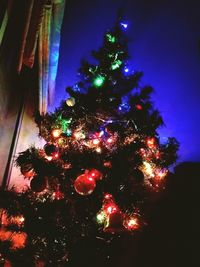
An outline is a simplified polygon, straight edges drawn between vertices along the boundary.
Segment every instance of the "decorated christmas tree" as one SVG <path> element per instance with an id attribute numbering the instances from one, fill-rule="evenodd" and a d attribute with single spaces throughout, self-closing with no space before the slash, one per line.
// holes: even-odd
<path id="1" fill-rule="evenodd" d="M 79 80 L 75 85 L 66 88 L 66 98 L 54 112 L 36 116 L 35 119 L 39 129 L 39 136 L 45 140 L 46 144 L 41 148 L 31 147 L 17 156 L 16 163 L 25 179 L 30 179 L 30 188 L 24 192 L 18 193 L 14 191 L 2 191 L 0 200 L 2 228 L 0 234 L 1 243 L 0 250 L 2 261 L 6 258 L 17 266 L 16 262 L 27 261 L 27 264 L 43 261 L 48 266 L 67 266 L 70 262 L 70 254 L 80 240 L 91 238 L 105 240 L 111 247 L 113 238 L 119 238 L 125 234 L 131 235 L 141 229 L 146 223 L 146 215 L 149 211 L 154 198 L 165 186 L 165 181 L 169 172 L 169 166 L 173 164 L 177 158 L 178 142 L 173 138 L 168 138 L 167 143 L 161 143 L 157 130 L 164 123 L 158 111 L 153 106 L 150 96 L 153 90 L 151 86 L 140 86 L 140 79 L 143 73 L 130 70 L 128 62 L 129 57 L 127 45 L 126 29 L 128 25 L 119 19 L 114 28 L 105 33 L 102 47 L 97 51 L 91 52 L 95 60 L 93 64 L 83 61 L 78 72 Z M 14 239 L 13 230 L 16 235 L 21 235 Z"/>

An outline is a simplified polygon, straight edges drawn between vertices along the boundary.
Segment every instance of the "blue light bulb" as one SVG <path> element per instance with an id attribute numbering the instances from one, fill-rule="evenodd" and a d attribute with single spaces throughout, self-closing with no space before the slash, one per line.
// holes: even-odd
<path id="1" fill-rule="evenodd" d="M 129 112 L 130 110 L 130 105 L 127 103 L 123 103 L 119 105 L 118 110 L 123 113 Z"/>
<path id="2" fill-rule="evenodd" d="M 130 72 L 130 68 L 127 66 L 126 65 L 123 69 L 123 74 L 126 76 L 128 76 Z"/>
<path id="3" fill-rule="evenodd" d="M 127 67 L 125 67 L 124 70 L 125 73 L 128 73 L 129 72 L 129 68 Z"/>
<path id="4" fill-rule="evenodd" d="M 121 25 L 123 29 L 127 29 L 128 25 L 128 23 L 122 22 L 119 24 Z"/>

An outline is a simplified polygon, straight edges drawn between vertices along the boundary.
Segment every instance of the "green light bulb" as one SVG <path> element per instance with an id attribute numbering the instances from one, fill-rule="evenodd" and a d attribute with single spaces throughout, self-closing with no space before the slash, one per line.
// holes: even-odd
<path id="1" fill-rule="evenodd" d="M 104 223 L 105 219 L 105 214 L 102 210 L 102 212 L 98 213 L 96 217 L 97 223 L 102 224 Z"/>
<path id="2" fill-rule="evenodd" d="M 122 61 L 120 60 L 115 61 L 111 66 L 111 69 L 114 70 L 120 67 L 122 63 Z"/>
<path id="3" fill-rule="evenodd" d="M 116 41 L 116 37 L 111 35 L 112 34 L 106 34 L 106 36 L 109 42 L 114 43 Z"/>
<path id="4" fill-rule="evenodd" d="M 105 77 L 104 77 L 100 75 L 98 76 L 94 79 L 93 85 L 96 87 L 101 87 L 103 84 L 105 80 Z"/>

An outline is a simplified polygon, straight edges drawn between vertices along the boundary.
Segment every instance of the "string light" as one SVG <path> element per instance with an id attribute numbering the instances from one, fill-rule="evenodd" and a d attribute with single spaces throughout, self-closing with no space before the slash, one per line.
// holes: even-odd
<path id="1" fill-rule="evenodd" d="M 50 161 L 54 158 L 51 156 L 46 156 L 45 158 L 49 161 Z"/>
<path id="2" fill-rule="evenodd" d="M 123 113 L 128 112 L 129 112 L 131 107 L 130 106 L 128 103 L 123 103 L 119 105 L 118 110 L 121 112 L 125 112 Z"/>
<path id="3" fill-rule="evenodd" d="M 105 198 L 106 200 L 111 199 L 114 197 L 110 194 L 105 194 L 104 198 Z"/>
<path id="4" fill-rule="evenodd" d="M 97 219 L 97 223 L 102 224 L 103 224 L 106 218 L 105 214 L 102 210 L 101 212 L 97 214 L 96 219 Z"/>
<path id="5" fill-rule="evenodd" d="M 150 177 L 154 177 L 154 174 L 153 167 L 149 162 L 145 161 L 143 163 L 143 168 L 142 169 L 145 173 L 147 175 Z"/>
<path id="6" fill-rule="evenodd" d="M 139 104 L 138 104 L 135 106 L 137 110 L 142 110 L 142 106 Z"/>
<path id="7" fill-rule="evenodd" d="M 128 74 L 129 73 L 129 69 L 126 65 L 124 68 L 124 73 Z"/>
<path id="8" fill-rule="evenodd" d="M 95 139 L 92 141 L 94 145 L 98 145 L 100 142 L 100 140 L 99 139 Z"/>
<path id="9" fill-rule="evenodd" d="M 151 138 L 147 138 L 146 143 L 148 147 L 152 149 L 156 147 L 155 140 L 155 138 L 153 137 Z"/>
<path id="10" fill-rule="evenodd" d="M 97 147 L 96 150 L 97 153 L 101 153 L 102 151 L 103 150 L 99 147 Z"/>
<path id="11" fill-rule="evenodd" d="M 73 132 L 75 133 L 73 134 L 76 139 L 79 140 L 87 138 L 86 137 L 85 133 L 81 131 L 75 131 L 77 132 Z"/>
<path id="12" fill-rule="evenodd" d="M 113 213 L 117 211 L 117 209 L 115 205 L 112 204 L 110 205 L 106 208 L 107 213 L 109 214 Z"/>
<path id="13" fill-rule="evenodd" d="M 53 156 L 54 160 L 55 159 L 59 158 L 59 153 L 54 153 Z"/>
<path id="14" fill-rule="evenodd" d="M 71 136 L 72 132 L 70 129 L 67 129 L 66 132 L 67 136 Z"/>
<path id="15" fill-rule="evenodd" d="M 114 70 L 118 68 L 122 65 L 122 61 L 120 60 L 115 61 L 111 66 L 111 69 Z"/>
<path id="16" fill-rule="evenodd" d="M 123 29 L 127 29 L 128 25 L 128 23 L 122 22 L 119 24 L 121 25 Z"/>
<path id="17" fill-rule="evenodd" d="M 139 223 L 137 218 L 133 216 L 125 220 L 123 224 L 129 231 L 138 229 L 139 227 Z"/>
<path id="18" fill-rule="evenodd" d="M 54 138 L 59 138 L 62 132 L 60 129 L 54 129 L 53 131 L 52 129 L 52 134 Z"/>
<path id="19" fill-rule="evenodd" d="M 94 79 L 93 84 L 95 87 L 101 87 L 105 81 L 105 77 L 101 75 L 98 76 Z"/>
<path id="20" fill-rule="evenodd" d="M 106 34 L 106 36 L 109 42 L 114 43 L 116 41 L 116 37 L 110 34 Z"/>
<path id="21" fill-rule="evenodd" d="M 109 138 L 108 138 L 106 142 L 109 144 L 113 143 L 114 141 L 115 140 L 111 137 Z"/>

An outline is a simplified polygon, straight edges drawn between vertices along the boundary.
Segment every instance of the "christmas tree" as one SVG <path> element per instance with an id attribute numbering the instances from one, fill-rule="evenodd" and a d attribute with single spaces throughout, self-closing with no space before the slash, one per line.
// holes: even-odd
<path id="1" fill-rule="evenodd" d="M 14 263 L 27 260 L 27 264 L 43 261 L 48 266 L 67 266 L 72 249 L 79 240 L 93 237 L 99 239 L 109 241 L 110 247 L 114 236 L 118 238 L 124 234 L 132 234 L 142 228 L 146 221 L 146 215 L 155 195 L 164 188 L 169 166 L 176 162 L 178 145 L 176 138 L 169 138 L 165 144 L 161 143 L 157 130 L 163 123 L 162 117 L 154 107 L 150 97 L 153 90 L 151 86 L 140 86 L 141 72 L 131 71 L 128 62 L 129 56 L 127 46 L 127 38 L 125 32 L 128 25 L 119 19 L 114 28 L 105 33 L 102 47 L 97 51 L 91 52 L 96 62 L 91 64 L 86 61 L 82 61 L 78 74 L 80 79 L 75 85 L 66 88 L 68 96 L 54 112 L 41 115 L 36 115 L 35 119 L 39 129 L 39 136 L 46 141 L 45 147 L 39 148 L 32 146 L 17 156 L 16 163 L 25 178 L 30 180 L 30 189 L 21 193 L 13 191 L 2 191 L 0 200 L 2 228 L 0 234 L 1 244 L 0 249 L 2 260 L 5 258 Z M 17 236 L 14 240 L 13 231 Z"/>

